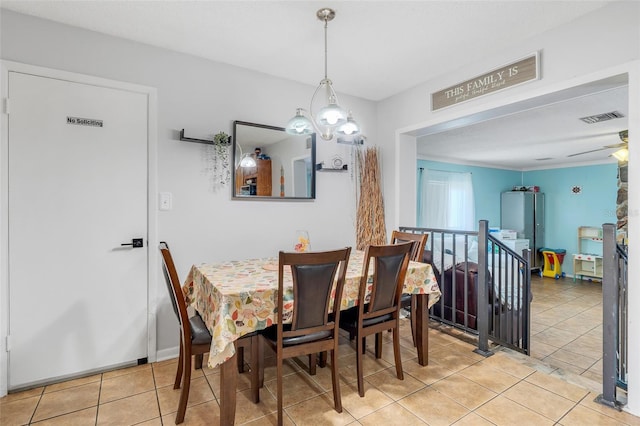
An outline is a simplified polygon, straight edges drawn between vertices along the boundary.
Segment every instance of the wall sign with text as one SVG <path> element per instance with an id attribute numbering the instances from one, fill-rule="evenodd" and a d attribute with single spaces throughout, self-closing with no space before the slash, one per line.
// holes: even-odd
<path id="1" fill-rule="evenodd" d="M 452 86 L 431 94 L 431 106 L 433 111 L 463 102 L 529 81 L 539 79 L 539 52 L 535 53 L 525 58 Z"/>
<path id="2" fill-rule="evenodd" d="M 95 127 L 103 127 L 103 120 L 93 119 L 84 118 L 78 117 L 67 116 L 67 124 L 78 125 L 88 126 Z"/>

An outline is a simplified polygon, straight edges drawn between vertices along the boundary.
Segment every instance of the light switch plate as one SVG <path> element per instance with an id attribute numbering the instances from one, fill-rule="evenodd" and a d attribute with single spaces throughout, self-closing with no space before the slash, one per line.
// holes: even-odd
<path id="1" fill-rule="evenodd" d="M 172 209 L 172 194 L 169 192 L 161 192 L 159 195 L 159 210 L 164 211 L 168 211 Z"/>

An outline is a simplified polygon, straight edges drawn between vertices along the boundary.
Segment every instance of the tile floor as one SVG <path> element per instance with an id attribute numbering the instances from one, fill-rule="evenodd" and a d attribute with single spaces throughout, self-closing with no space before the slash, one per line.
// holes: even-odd
<path id="1" fill-rule="evenodd" d="M 598 383 L 602 382 L 602 288 L 600 282 L 578 281 L 574 283 L 572 278 L 556 279 L 532 276 L 532 289 L 534 297 L 531 307 L 531 356 L 544 362 Z"/>
<path id="2" fill-rule="evenodd" d="M 402 324 L 402 355 L 405 380 L 399 381 L 395 376 L 390 335 L 385 337 L 383 357 L 377 361 L 370 352 L 365 359 L 365 398 L 358 397 L 353 346 L 345 338 L 340 347 L 340 371 L 343 413 L 335 413 L 332 403 L 330 369 L 319 369 L 316 376 L 306 374 L 306 358 L 287 362 L 285 382 L 285 424 L 296 425 L 514 425 L 640 425 L 640 418 L 594 403 L 600 388 L 601 348 L 601 300 L 599 283 L 564 281 L 533 278 L 534 301 L 532 307 L 532 358 L 499 347 L 494 355 L 487 359 L 475 354 L 467 336 L 456 336 L 457 331 L 434 325 L 430 333 L 429 366 L 418 366 L 407 320 Z M 3 426 L 31 424 L 44 425 L 173 425 L 180 391 L 171 389 L 177 363 L 176 359 L 108 372 L 13 394 L 0 399 L 0 422 Z M 244 374 L 239 378 L 236 424 L 259 425 L 275 424 L 275 373 L 274 358 L 266 354 L 265 386 L 261 391 L 261 402 L 255 405 L 250 401 L 248 376 Z M 214 425 L 219 423 L 219 371 L 206 369 L 194 372 L 185 425 Z"/>

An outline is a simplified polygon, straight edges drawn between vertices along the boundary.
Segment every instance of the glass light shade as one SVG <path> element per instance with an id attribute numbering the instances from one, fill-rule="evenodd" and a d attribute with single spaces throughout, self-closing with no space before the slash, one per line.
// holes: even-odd
<path id="1" fill-rule="evenodd" d="M 328 105 L 320 109 L 317 115 L 317 123 L 322 126 L 335 127 L 343 125 L 347 122 L 347 112 L 336 103 L 329 103 Z"/>
<path id="2" fill-rule="evenodd" d="M 629 155 L 629 153 L 627 148 L 623 148 L 613 153 L 612 156 L 616 158 L 619 162 L 624 162 L 628 161 Z"/>
<path id="3" fill-rule="evenodd" d="M 314 133 L 313 125 L 309 119 L 305 116 L 303 114 L 301 109 L 297 109 L 296 115 L 288 121 L 286 128 L 286 132 L 292 134 L 309 134 Z"/>
<path id="4" fill-rule="evenodd" d="M 346 123 L 342 125 L 336 130 L 339 135 L 351 136 L 356 135 L 360 132 L 360 128 L 353 118 L 351 113 L 349 113 Z"/>
<path id="5" fill-rule="evenodd" d="M 248 154 L 244 154 L 240 162 L 240 167 L 248 168 L 249 167 L 256 167 L 256 163 L 255 159 L 250 155 L 252 154 L 246 153 Z"/>

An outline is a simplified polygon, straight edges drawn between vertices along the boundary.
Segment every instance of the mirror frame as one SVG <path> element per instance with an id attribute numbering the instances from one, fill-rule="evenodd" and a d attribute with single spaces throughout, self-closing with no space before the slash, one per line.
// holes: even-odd
<path id="1" fill-rule="evenodd" d="M 315 200 L 316 196 L 316 135 L 315 133 L 298 136 L 301 138 L 311 138 L 311 193 L 309 197 L 286 196 L 285 197 L 275 196 L 242 195 L 237 193 L 236 189 L 237 171 L 239 163 L 237 146 L 242 144 L 242 141 L 238 139 L 238 126 L 246 126 L 273 131 L 279 131 L 286 134 L 285 128 L 236 120 L 234 121 L 233 130 L 232 170 L 231 191 L 233 200 L 261 200 L 265 201 L 278 200 L 287 200 L 304 201 Z M 289 135 L 295 137 L 297 135 Z"/>

